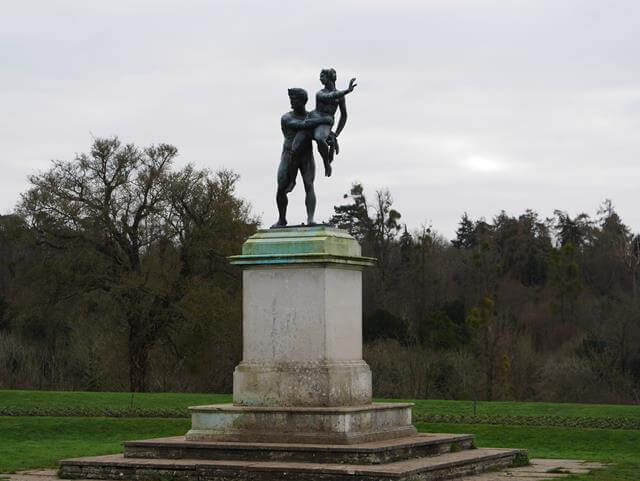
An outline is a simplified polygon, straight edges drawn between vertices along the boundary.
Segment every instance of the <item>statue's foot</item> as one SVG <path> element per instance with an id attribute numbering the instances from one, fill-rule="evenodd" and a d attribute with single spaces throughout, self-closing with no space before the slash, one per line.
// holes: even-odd
<path id="1" fill-rule="evenodd" d="M 269 228 L 279 228 L 286 227 L 287 223 L 286 221 L 279 220 Z"/>
<path id="2" fill-rule="evenodd" d="M 328 164 L 326 164 L 325 167 L 325 175 L 326 177 L 330 177 L 332 173 L 332 167 Z"/>
<path id="3" fill-rule="evenodd" d="M 307 226 L 314 226 L 318 224 L 312 219 L 308 219 L 307 222 Z"/>

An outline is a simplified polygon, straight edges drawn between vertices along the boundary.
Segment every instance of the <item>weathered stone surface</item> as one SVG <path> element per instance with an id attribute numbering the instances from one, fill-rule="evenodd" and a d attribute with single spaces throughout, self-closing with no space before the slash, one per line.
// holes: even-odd
<path id="1" fill-rule="evenodd" d="M 182 437 L 177 437 L 126 442 L 124 446 L 124 456 L 128 458 L 185 459 L 234 460 L 329 463 L 354 464 L 381 464 L 426 456 L 433 456 L 453 451 L 455 452 L 472 448 L 474 436 L 462 434 L 418 434 L 418 435 L 389 440 L 347 445 L 264 443 L 199 442 L 187 441 Z"/>
<path id="2" fill-rule="evenodd" d="M 549 469 L 560 468 L 573 474 L 577 474 L 602 468 L 604 465 L 601 463 L 576 460 L 532 459 L 531 460 L 531 465 L 517 468 L 508 467 L 504 469 L 496 470 L 482 474 L 467 476 L 460 478 L 460 481 L 541 481 L 549 479 L 560 479 L 570 475 L 568 474 L 556 474 L 547 472 Z M 6 475 L 9 481 L 55 481 L 57 478 L 55 470 L 29 470 Z"/>
<path id="3" fill-rule="evenodd" d="M 557 459 L 543 459 L 535 458 L 530 460 L 530 465 L 516 468 L 509 468 L 502 470 L 463 478 L 459 481 L 542 481 L 550 479 L 561 479 L 572 474 L 581 474 L 604 467 L 602 463 L 577 460 Z M 564 471 L 560 474 L 558 471 Z"/>
<path id="4" fill-rule="evenodd" d="M 234 404 L 249 406 L 352 406 L 365 405 L 371 403 L 371 371 L 362 358 L 362 266 L 372 264 L 372 259 L 361 257 L 360 245 L 345 231 L 324 226 L 303 228 L 272 229 L 260 231 L 245 242 L 242 255 L 231 257 L 232 263 L 243 265 L 243 359 L 234 372 Z"/>
<path id="5" fill-rule="evenodd" d="M 370 367 L 362 360 L 326 361 L 254 362 L 243 361 L 234 370 L 234 401 L 236 405 L 258 406 L 357 406 L 370 404 L 372 394 L 372 381 Z"/>
<path id="6" fill-rule="evenodd" d="M 243 315 L 246 327 L 251 330 L 243 338 L 243 361 L 291 362 L 333 360 L 360 360 L 362 356 L 362 291 L 361 272 L 357 270 L 329 267 L 303 267 L 293 268 L 271 268 L 245 269 L 243 279 Z"/>
<path id="7" fill-rule="evenodd" d="M 357 241 L 345 231 L 324 225 L 282 228 L 260 230 L 244 243 L 242 255 L 230 257 L 230 263 L 238 265 L 265 265 L 319 263 L 339 264 L 363 267 L 374 264 L 375 259 L 361 256 L 361 248 Z"/>
<path id="8" fill-rule="evenodd" d="M 487 470 L 510 465 L 522 451 L 516 450 L 494 449 L 476 449 L 444 454 L 436 457 L 427 457 L 374 465 L 330 464 L 259 461 L 171 460 L 125 458 L 120 455 L 95 457 L 61 461 L 61 475 L 69 477 L 85 477 L 95 479 L 132 479 L 139 480 L 151 477 L 169 476 L 178 481 L 185 480 L 238 481 L 242 480 L 279 481 L 286 479 L 304 481 L 403 481 L 448 479 L 457 476 L 479 473 Z"/>
<path id="9" fill-rule="evenodd" d="M 416 431 L 411 422 L 411 403 L 373 403 L 368 405 L 352 407 L 269 407 L 241 406 L 226 404 L 191 407 L 192 417 L 192 428 L 186 435 L 186 440 L 197 441 L 222 441 L 350 444 L 415 435 Z"/>
<path id="10" fill-rule="evenodd" d="M 371 403 L 371 371 L 362 358 L 362 291 L 360 270 L 337 267 L 303 266 L 295 267 L 246 268 L 243 273 L 243 360 L 234 371 L 234 403 L 249 406 L 353 406 Z"/>

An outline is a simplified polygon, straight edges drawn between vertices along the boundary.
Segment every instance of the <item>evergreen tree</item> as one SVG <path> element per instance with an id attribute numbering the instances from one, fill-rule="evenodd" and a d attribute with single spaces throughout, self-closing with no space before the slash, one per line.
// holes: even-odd
<path id="1" fill-rule="evenodd" d="M 456 238 L 451 242 L 454 247 L 461 249 L 470 249 L 477 246 L 476 227 L 465 211 L 459 223 L 459 226 L 456 232 Z"/>

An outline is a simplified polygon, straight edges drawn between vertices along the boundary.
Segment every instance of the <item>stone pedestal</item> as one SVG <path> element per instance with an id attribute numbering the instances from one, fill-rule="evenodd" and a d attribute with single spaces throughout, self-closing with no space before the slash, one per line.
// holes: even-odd
<path id="1" fill-rule="evenodd" d="M 362 358 L 362 268 L 374 264 L 374 259 L 362 256 L 359 244 L 345 231 L 325 226 L 273 229 L 259 231 L 244 244 L 242 255 L 232 257 L 230 262 L 243 267 L 243 359 L 234 372 L 234 406 L 202 406 L 192 408 L 192 428 L 187 435 L 188 440 L 236 441 L 251 438 L 265 442 L 280 442 L 285 438 L 311 442 L 349 443 L 402 436 L 414 433 L 409 405 L 372 405 L 371 371 Z"/>
<path id="2" fill-rule="evenodd" d="M 286 479 L 305 481 L 387 481 L 442 480 L 527 462 L 526 453 L 519 450 L 493 449 L 473 449 L 473 435 L 417 434 L 411 423 L 411 403 L 371 403 L 371 372 L 362 358 L 361 309 L 361 268 L 372 264 L 373 259 L 362 257 L 358 243 L 345 232 L 323 226 L 307 228 L 261 230 L 244 244 L 242 255 L 231 258 L 232 262 L 244 267 L 244 345 L 243 360 L 234 371 L 234 403 L 192 407 L 192 427 L 185 437 L 125 442 L 124 454 L 64 460 L 60 464 L 60 475 L 67 478 L 131 480 L 170 478 L 177 481 L 279 481 Z"/>
<path id="3" fill-rule="evenodd" d="M 362 268 L 374 260 L 360 257 L 360 245 L 343 231 L 326 227 L 274 229 L 259 232 L 244 245 L 243 255 L 232 258 L 232 263 L 243 266 L 243 361 L 234 371 L 234 404 L 250 406 L 356 406 L 371 403 L 371 372 L 362 357 Z"/>

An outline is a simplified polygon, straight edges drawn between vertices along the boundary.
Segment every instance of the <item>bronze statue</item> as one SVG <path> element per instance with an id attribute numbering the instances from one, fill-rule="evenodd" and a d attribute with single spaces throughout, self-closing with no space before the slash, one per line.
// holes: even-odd
<path id="1" fill-rule="evenodd" d="M 320 74 L 320 80 L 324 86 L 316 95 L 316 110 L 307 113 L 305 106 L 308 99 L 307 91 L 300 88 L 292 88 L 288 90 L 292 110 L 281 117 L 281 127 L 284 137 L 283 149 L 277 175 L 278 182 L 276 198 L 279 214 L 279 219 L 271 228 L 287 226 L 286 213 L 288 202 L 287 194 L 294 189 L 298 170 L 301 174 L 305 190 L 305 202 L 307 213 L 307 225 L 315 225 L 314 217 L 316 202 L 314 187 L 315 171 L 315 164 L 313 156 L 312 139 L 316 141 L 319 152 L 323 159 L 326 177 L 331 175 L 331 164 L 334 155 L 339 153 L 338 137 L 346 123 L 347 115 L 344 97 L 356 87 L 355 79 L 351 79 L 348 89 L 340 91 L 335 88 L 336 74 L 335 69 L 323 69 Z M 340 117 L 336 131 L 331 131 L 334 121 L 334 115 L 339 107 Z"/>
<path id="2" fill-rule="evenodd" d="M 288 93 L 292 110 L 281 117 L 281 127 L 284 137 L 283 149 L 277 175 L 278 184 L 276 198 L 279 214 L 279 219 L 271 228 L 283 227 L 287 225 L 286 216 L 288 201 L 287 194 L 295 188 L 297 174 L 299 170 L 303 180 L 306 195 L 305 202 L 307 213 L 307 225 L 315 225 L 314 216 L 316 201 L 313 182 L 315 178 L 315 166 L 310 135 L 305 136 L 304 141 L 299 141 L 297 154 L 293 155 L 292 145 L 299 132 L 309 132 L 323 124 L 329 124 L 330 120 L 326 118 L 317 117 L 313 119 L 308 119 L 308 113 L 305 108 L 308 97 L 307 92 L 300 88 L 290 88 Z"/>

